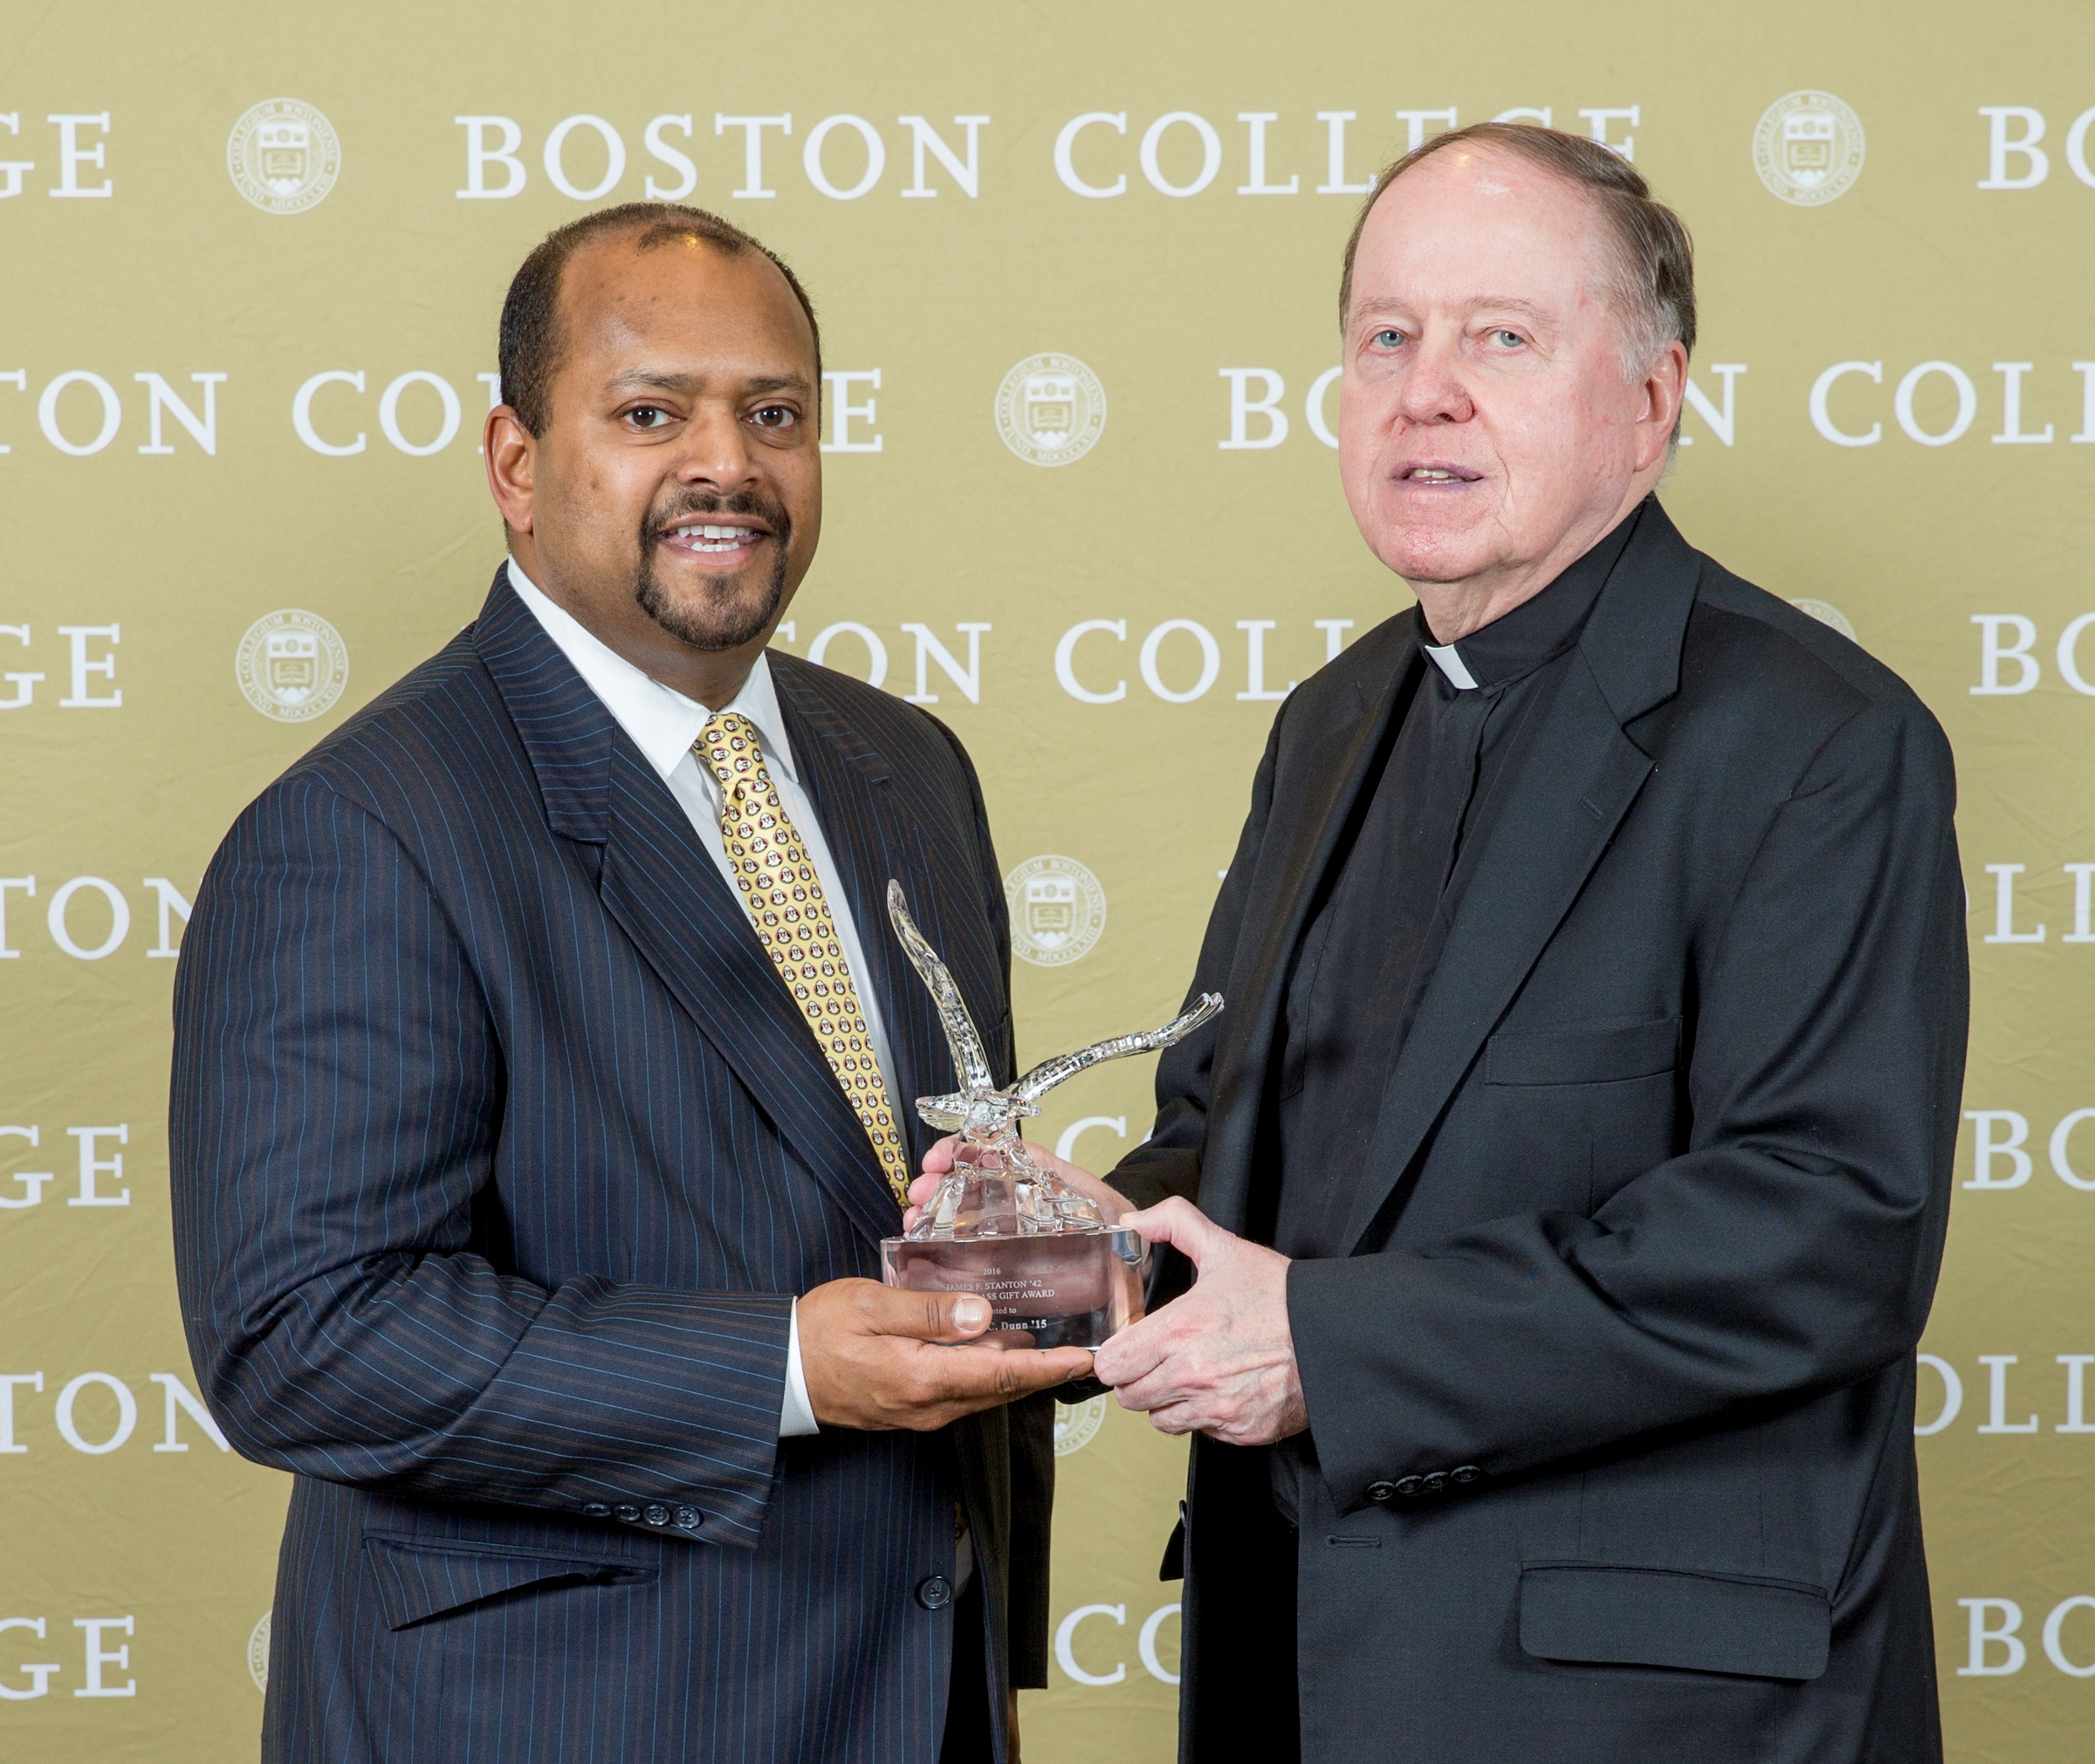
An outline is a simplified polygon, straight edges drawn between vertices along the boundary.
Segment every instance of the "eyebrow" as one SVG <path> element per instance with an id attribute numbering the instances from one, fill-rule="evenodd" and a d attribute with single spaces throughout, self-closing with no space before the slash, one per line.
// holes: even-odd
<path id="1" fill-rule="evenodd" d="M 612 393 L 649 390 L 688 394 L 702 391 L 707 383 L 706 375 L 635 368 L 613 377 L 606 388 Z M 738 389 L 745 395 L 789 391 L 806 395 L 810 385 L 804 376 L 791 374 L 757 376 L 738 383 Z"/>
<path id="2" fill-rule="evenodd" d="M 1490 310 L 1515 312 L 1539 320 L 1548 320 L 1554 316 L 1542 307 L 1516 297 L 1486 295 L 1467 302 L 1466 310 L 1470 312 Z M 1400 312 L 1411 309 L 1411 302 L 1398 300 L 1364 299 L 1356 303 L 1355 311 L 1357 315 Z"/>

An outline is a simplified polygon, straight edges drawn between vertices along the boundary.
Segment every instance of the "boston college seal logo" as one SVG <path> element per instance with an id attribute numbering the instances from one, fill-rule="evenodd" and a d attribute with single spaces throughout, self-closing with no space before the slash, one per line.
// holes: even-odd
<path id="1" fill-rule="evenodd" d="M 1088 366 L 1073 356 L 1051 353 L 1032 356 L 1014 366 L 1003 379 L 994 403 L 999 432 L 1012 453 L 1031 463 L 1050 467 L 1068 463 L 1082 456 L 1096 443 L 1106 420 L 1106 399 L 1101 381 Z"/>
<path id="2" fill-rule="evenodd" d="M 1821 600 L 1808 598 L 1791 600 L 1790 604 L 1801 612 L 1837 631 L 1851 641 L 1856 641 L 1856 632 L 1851 623 L 1838 608 Z"/>
<path id="3" fill-rule="evenodd" d="M 1828 93 L 1807 90 L 1789 93 L 1769 106 L 1756 127 L 1754 141 L 1755 165 L 1763 183 L 1772 194 L 1792 204 L 1815 206 L 1833 201 L 1852 186 L 1865 162 L 1865 135 L 1858 116 L 1850 106 Z"/>
<path id="4" fill-rule="evenodd" d="M 247 1644 L 247 1667 L 258 1691 L 266 1692 L 271 1623 L 271 1613 L 265 1612 L 251 1631 Z"/>
<path id="5" fill-rule="evenodd" d="M 339 141 L 326 118 L 314 107 L 290 99 L 277 99 L 254 106 L 237 121 L 227 143 L 228 168 L 237 189 L 253 205 L 272 214 L 293 214 L 310 209 L 324 199 L 336 183 L 340 161 Z"/>
<path id="6" fill-rule="evenodd" d="M 1069 1456 L 1090 1442 L 1101 1430 L 1104 1421 L 1107 1404 L 1103 1396 L 1075 1404 L 1054 1404 L 1054 1452 L 1056 1458 Z"/>
<path id="7" fill-rule="evenodd" d="M 1061 965 L 1078 959 L 1096 944 L 1106 921 L 1106 896 L 1096 877 L 1085 866 L 1066 856 L 1047 855 L 1020 863 L 1005 880 L 1015 953 L 1031 964 L 1046 966 Z"/>
<path id="8" fill-rule="evenodd" d="M 265 616 L 250 628 L 238 648 L 236 664 L 237 678 L 246 698 L 260 712 L 279 722 L 304 722 L 323 714 L 339 700 L 349 677 L 347 649 L 336 630 L 318 614 L 286 608 Z"/>

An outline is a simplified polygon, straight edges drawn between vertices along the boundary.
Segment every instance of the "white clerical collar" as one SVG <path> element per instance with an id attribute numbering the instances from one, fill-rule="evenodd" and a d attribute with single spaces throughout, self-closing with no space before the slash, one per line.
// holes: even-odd
<path id="1" fill-rule="evenodd" d="M 1456 645 L 1437 646 L 1427 643 L 1421 645 L 1423 651 L 1436 665 L 1449 683 L 1459 690 L 1475 690 L 1479 684 L 1462 659 Z"/>
<path id="2" fill-rule="evenodd" d="M 711 710 L 657 681 L 611 649 L 532 582 L 512 557 L 506 566 L 512 587 L 581 676 L 665 781 L 683 758 L 712 715 Z M 767 763 L 799 782 L 766 654 L 760 652 L 740 690 L 723 710 L 740 713 L 755 725 Z"/>

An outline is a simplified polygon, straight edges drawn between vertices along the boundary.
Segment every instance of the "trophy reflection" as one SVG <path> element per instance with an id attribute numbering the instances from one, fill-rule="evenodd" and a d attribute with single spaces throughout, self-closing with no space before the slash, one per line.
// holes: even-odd
<path id="1" fill-rule="evenodd" d="M 984 1342 L 1010 1348 L 1096 1347 L 1141 1315 L 1149 1248 L 1136 1232 L 1108 1223 L 1095 1204 L 1032 1160 L 1017 1129 L 1020 1120 L 1038 1114 L 1038 1099 L 1056 1085 L 1104 1060 L 1168 1047 L 1219 1013 L 1221 996 L 1204 994 L 1194 1007 L 1162 1028 L 1104 1041 L 1042 1063 L 1006 1089 L 994 1087 L 982 1045 L 952 976 L 910 919 L 900 885 L 890 880 L 887 904 L 896 933 L 936 1002 L 952 1054 L 960 1091 L 917 1100 L 918 1114 L 928 1124 L 960 1136 L 952 1169 L 906 1235 L 882 1241 L 885 1283 L 910 1290 L 976 1293 L 992 1305 L 992 1327 Z"/>

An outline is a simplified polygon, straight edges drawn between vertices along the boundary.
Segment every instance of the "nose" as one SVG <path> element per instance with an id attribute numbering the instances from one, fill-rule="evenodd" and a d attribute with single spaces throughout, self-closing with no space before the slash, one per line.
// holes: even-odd
<path id="1" fill-rule="evenodd" d="M 1466 422 L 1474 411 L 1455 337 L 1429 334 L 1421 340 L 1404 379 L 1398 409 L 1403 420 L 1413 425 Z"/>
<path id="2" fill-rule="evenodd" d="M 677 471 L 678 482 L 693 486 L 709 486 L 725 496 L 751 484 L 757 476 L 753 452 L 738 411 L 725 405 L 709 402 L 700 405 L 689 426 Z"/>

